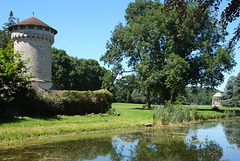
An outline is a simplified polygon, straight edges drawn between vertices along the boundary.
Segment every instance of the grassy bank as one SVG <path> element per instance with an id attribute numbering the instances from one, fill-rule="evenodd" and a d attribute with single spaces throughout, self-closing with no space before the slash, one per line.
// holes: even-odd
<path id="1" fill-rule="evenodd" d="M 116 108 L 116 112 L 120 113 L 120 116 L 100 114 L 97 115 L 91 114 L 84 116 L 60 116 L 53 118 L 36 118 L 22 117 L 11 119 L 0 120 L 0 140 L 1 140 L 0 144 L 9 144 L 17 140 L 23 140 L 36 137 L 43 136 L 63 135 L 73 133 L 78 133 L 92 131 L 97 131 L 113 129 L 129 127 L 134 127 L 141 126 L 140 122 L 152 122 L 152 112 L 149 110 L 141 110 L 142 105 L 138 104 L 120 104 L 116 103 L 112 105 L 115 110 Z"/>
<path id="2" fill-rule="evenodd" d="M 141 104 L 132 104 L 114 103 L 113 107 L 120 116 L 111 115 L 103 114 L 94 115 L 90 114 L 85 116 L 58 116 L 54 118 L 32 118 L 26 117 L 11 119 L 6 120 L 0 119 L 0 147 L 13 144 L 17 141 L 23 142 L 29 139 L 43 138 L 47 138 L 57 136 L 76 135 L 82 134 L 84 132 L 88 132 L 103 131 L 122 128 L 136 127 L 141 126 L 141 123 L 149 123 L 153 122 L 153 116 L 151 110 L 143 110 Z M 198 106 L 197 110 L 200 116 L 201 114 L 203 120 L 207 119 L 222 118 L 226 116 L 225 110 L 236 110 L 240 113 L 240 108 L 220 108 L 214 111 L 213 111 L 211 106 Z"/>

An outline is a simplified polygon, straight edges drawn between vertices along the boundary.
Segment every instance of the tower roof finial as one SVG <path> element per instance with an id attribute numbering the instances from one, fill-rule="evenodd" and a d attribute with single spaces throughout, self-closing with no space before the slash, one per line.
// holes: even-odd
<path id="1" fill-rule="evenodd" d="M 33 16 L 34 18 L 34 12 L 32 12 Z"/>

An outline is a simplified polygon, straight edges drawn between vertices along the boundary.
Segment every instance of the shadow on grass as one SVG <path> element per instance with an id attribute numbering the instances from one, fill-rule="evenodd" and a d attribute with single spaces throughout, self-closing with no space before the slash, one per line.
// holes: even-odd
<path id="1" fill-rule="evenodd" d="M 211 109 L 197 109 L 197 111 L 214 111 L 224 113 L 226 111 L 224 110 L 219 109 L 217 108 L 213 108 Z"/>
<path id="2" fill-rule="evenodd" d="M 16 117 L 12 118 L 0 118 L 0 127 L 2 124 L 13 123 L 18 123 L 28 120 L 24 117 Z M 25 116 L 33 119 L 40 119 L 48 121 L 59 120 L 61 120 L 61 117 L 59 116 L 44 116 L 38 117 L 40 116 L 36 117 L 35 117 Z"/>
<path id="3" fill-rule="evenodd" d="M 228 111 L 228 109 L 222 110 L 224 109 L 220 109 L 216 107 L 211 108 L 213 109 L 197 109 L 197 111 L 210 111 L 208 112 L 213 111 L 222 113 L 229 112 L 235 112 L 236 116 L 240 116 L 240 110 L 233 110 L 229 109 Z"/>
<path id="4" fill-rule="evenodd" d="M 42 119 L 48 121 L 57 120 L 61 120 L 62 118 L 60 116 L 56 115 L 55 116 L 43 117 L 33 117 L 31 118 Z"/>
<path id="5" fill-rule="evenodd" d="M 146 110 L 143 108 L 130 108 L 133 110 Z"/>
<path id="6" fill-rule="evenodd" d="M 26 120 L 25 118 L 0 118 L 0 125 L 8 123 L 19 123 Z"/>

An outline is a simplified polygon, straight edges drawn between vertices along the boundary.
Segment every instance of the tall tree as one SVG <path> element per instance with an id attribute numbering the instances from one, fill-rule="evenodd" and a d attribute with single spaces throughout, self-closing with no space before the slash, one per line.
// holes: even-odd
<path id="1" fill-rule="evenodd" d="M 240 73 L 236 76 L 235 85 L 235 86 L 233 98 L 233 102 L 235 102 L 235 107 L 240 107 Z"/>
<path id="2" fill-rule="evenodd" d="M 236 76 L 232 76 L 229 78 L 225 88 L 225 90 L 222 98 L 222 102 L 223 106 L 230 107 L 240 107 L 240 73 Z"/>
<path id="3" fill-rule="evenodd" d="M 186 7 L 186 11 L 182 20 L 177 10 L 177 6 L 173 6 L 167 10 L 164 5 L 157 1 L 145 0 L 139 0 L 130 4 L 126 10 L 125 20 L 126 18 L 126 26 L 120 23 L 115 27 L 110 40 L 107 44 L 107 52 L 100 58 L 105 64 L 111 65 L 119 74 L 124 71 L 122 64 L 123 60 L 127 61 L 129 67 L 136 73 L 141 89 L 145 91 L 146 97 L 146 107 L 151 108 L 150 95 L 153 92 L 159 92 L 164 100 L 169 100 L 174 101 L 178 93 L 184 91 L 185 86 L 189 84 L 197 86 L 198 84 L 208 87 L 216 86 L 223 82 L 223 72 L 230 71 L 235 64 L 233 50 L 221 45 L 225 40 L 227 33 L 223 31 L 221 25 L 213 25 L 216 19 L 212 15 L 211 10 L 207 10 L 199 16 L 192 18 L 193 15 L 198 8 L 198 3 L 189 3 Z M 179 28 L 179 21 L 182 21 L 182 26 Z M 191 20 L 191 25 L 187 25 Z"/>
<path id="4" fill-rule="evenodd" d="M 70 89 L 70 78 L 69 80 L 70 75 L 70 71 L 74 70 L 73 69 L 71 65 L 71 59 L 66 53 L 64 50 L 60 50 L 56 48 L 53 47 L 52 50 L 52 78 L 54 83 L 59 87 L 63 89 Z"/>
<path id="5" fill-rule="evenodd" d="M 228 80 L 227 84 L 226 85 L 224 93 L 222 97 L 222 104 L 223 106 L 234 107 L 235 105 L 235 104 L 233 100 L 235 86 L 235 82 L 236 78 L 235 76 L 231 76 Z"/>
<path id="6" fill-rule="evenodd" d="M 6 23 L 4 23 L 3 30 L 0 30 L 0 48 L 4 48 L 3 49 L 7 47 L 7 45 L 11 38 L 8 28 L 18 22 L 18 19 L 13 16 L 13 12 L 11 11 L 9 15 L 8 22 Z"/>
<path id="7" fill-rule="evenodd" d="M 11 11 L 10 10 L 9 19 L 8 17 L 8 22 L 6 23 L 4 23 L 3 30 L 9 33 L 9 32 L 8 28 L 15 24 L 19 22 L 19 19 L 13 16 L 13 12 Z"/>

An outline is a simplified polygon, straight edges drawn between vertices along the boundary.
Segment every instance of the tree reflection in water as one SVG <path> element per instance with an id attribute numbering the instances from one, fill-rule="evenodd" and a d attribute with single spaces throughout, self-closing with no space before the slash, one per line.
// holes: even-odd
<path id="1" fill-rule="evenodd" d="M 224 127 L 224 131 L 227 139 L 230 144 L 236 144 L 238 149 L 240 149 L 240 120 L 239 118 L 234 120 L 228 121 L 226 121 L 222 123 Z"/>
<path id="2" fill-rule="evenodd" d="M 119 144 L 115 143 L 113 144 L 115 148 L 115 153 L 116 151 L 114 158 L 112 155 L 112 160 L 143 160 L 143 161 L 147 160 L 151 161 L 160 160 L 175 160 L 182 161 L 189 160 L 187 161 L 208 160 L 219 160 L 222 156 L 222 149 L 216 142 L 210 141 L 202 142 L 200 147 L 198 142 L 196 139 L 185 141 L 185 137 L 182 134 L 186 133 L 186 129 L 184 127 L 181 132 L 177 132 L 181 134 L 181 135 L 172 134 L 171 130 L 167 133 L 162 131 L 148 131 L 141 133 L 137 133 L 131 134 L 134 136 L 129 136 L 130 134 L 125 135 L 121 135 L 113 139 L 118 140 Z M 134 138 L 129 141 L 128 138 Z M 129 155 L 122 155 L 127 154 Z M 125 144 L 122 143 L 125 142 Z"/>

